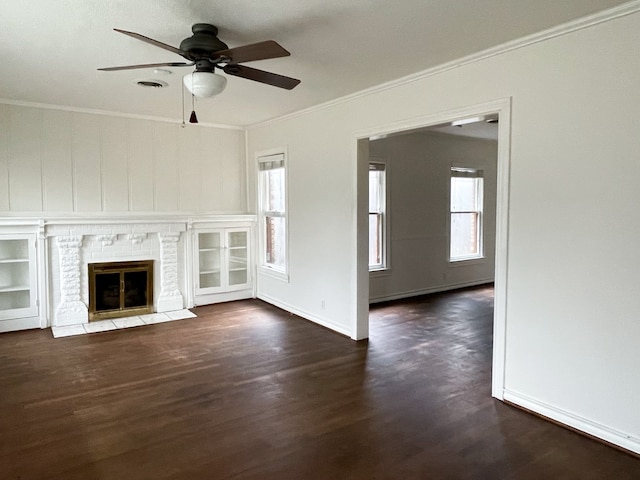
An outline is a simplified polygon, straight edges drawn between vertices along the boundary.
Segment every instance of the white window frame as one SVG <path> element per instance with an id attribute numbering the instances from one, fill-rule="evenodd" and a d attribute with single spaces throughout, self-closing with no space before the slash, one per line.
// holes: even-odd
<path id="1" fill-rule="evenodd" d="M 369 263 L 369 272 L 374 273 L 383 273 L 388 271 L 390 267 L 389 256 L 390 251 L 389 246 L 389 217 L 388 213 L 389 209 L 389 198 L 388 194 L 389 190 L 389 167 L 385 158 L 376 158 L 372 157 L 369 162 L 368 167 L 369 172 L 373 170 L 383 171 L 382 185 L 379 191 L 382 197 L 379 202 L 382 208 L 379 211 L 373 212 L 369 209 L 369 215 L 374 213 L 380 215 L 382 219 L 380 223 L 381 226 L 380 239 L 382 250 L 381 254 L 382 258 L 382 263 L 373 265 Z"/>
<path id="2" fill-rule="evenodd" d="M 449 262 L 456 263 L 476 260 L 484 258 L 484 222 L 483 211 L 484 189 L 484 175 L 481 169 L 466 167 L 457 167 L 455 166 L 450 168 L 449 193 L 449 217 L 448 238 Z M 451 252 L 452 234 L 452 217 L 454 213 L 477 213 L 477 253 L 465 255 L 453 256 Z M 452 190 L 451 185 L 454 178 L 475 178 L 478 182 L 476 189 L 476 210 L 452 212 L 451 198 Z"/>
<path id="3" fill-rule="evenodd" d="M 288 282 L 289 248 L 288 205 L 288 172 L 286 158 L 286 152 L 283 150 L 264 152 L 257 155 L 257 193 L 258 215 L 259 232 L 258 237 L 259 261 L 258 272 Z M 285 237 L 284 254 L 284 266 L 280 266 L 272 263 L 267 262 L 267 258 L 266 251 L 267 247 L 266 230 L 267 217 L 275 217 L 284 218 L 285 228 L 284 239 Z M 284 168 L 284 211 L 271 211 L 265 210 L 266 197 L 265 175 L 262 174 L 272 166 L 268 164 L 281 164 L 275 168 Z"/>

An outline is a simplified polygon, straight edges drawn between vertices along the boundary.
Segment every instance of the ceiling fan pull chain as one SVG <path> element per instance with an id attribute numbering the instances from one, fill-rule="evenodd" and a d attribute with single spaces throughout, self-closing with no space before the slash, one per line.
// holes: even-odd
<path id="1" fill-rule="evenodd" d="M 185 108 L 184 91 L 184 87 L 185 86 L 181 85 L 181 90 L 182 110 L 182 122 L 181 127 L 184 128 L 186 127 L 185 118 Z"/>
<path id="2" fill-rule="evenodd" d="M 192 110 L 190 118 L 189 123 L 196 124 L 198 123 L 198 121 L 195 110 L 195 96 L 192 92 Z M 194 73 L 192 71 L 192 83 L 193 81 L 193 77 Z"/>

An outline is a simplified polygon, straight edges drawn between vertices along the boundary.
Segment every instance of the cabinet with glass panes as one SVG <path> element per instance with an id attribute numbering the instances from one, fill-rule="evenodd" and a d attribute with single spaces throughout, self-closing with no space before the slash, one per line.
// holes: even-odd
<path id="1" fill-rule="evenodd" d="M 34 263 L 35 239 L 30 236 L 0 236 L 0 319 L 13 319 L 36 315 L 35 290 L 35 267 Z"/>
<path id="2" fill-rule="evenodd" d="M 197 269 L 195 287 L 196 295 L 233 291 L 249 288 L 251 281 L 249 267 L 249 228 L 221 228 L 196 232 L 195 262 Z"/>

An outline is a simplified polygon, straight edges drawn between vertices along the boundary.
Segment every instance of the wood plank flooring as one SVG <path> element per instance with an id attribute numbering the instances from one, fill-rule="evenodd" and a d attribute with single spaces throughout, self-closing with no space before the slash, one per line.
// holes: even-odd
<path id="1" fill-rule="evenodd" d="M 493 290 L 482 287 L 371 307 L 371 340 L 358 343 L 254 299 L 193 309 L 199 318 L 77 337 L 53 339 L 49 330 L 0 334 L 0 479 L 133 479 L 404 479 L 640 479 L 640 460 L 490 398 Z"/>

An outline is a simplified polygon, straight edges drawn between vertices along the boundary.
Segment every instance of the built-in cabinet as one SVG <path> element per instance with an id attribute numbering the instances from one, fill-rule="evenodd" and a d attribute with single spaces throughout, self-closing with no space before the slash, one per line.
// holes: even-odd
<path id="1" fill-rule="evenodd" d="M 255 271 L 254 254 L 255 215 L 242 215 L 221 215 L 148 217 L 144 216 L 100 218 L 98 222 L 91 218 L 74 218 L 72 223 L 65 218 L 44 219 L 22 218 L 0 220 L 0 332 L 86 323 L 88 319 L 107 318 L 155 312 L 165 312 L 201 305 L 255 297 Z M 138 266 L 126 265 L 127 272 L 100 271 L 95 279 L 88 270 L 106 262 L 140 262 L 152 259 L 153 267 L 145 277 L 137 271 Z M 147 295 L 133 297 L 133 293 L 145 282 Z M 99 286 L 106 292 L 101 297 L 90 293 Z M 126 286 L 134 281 L 140 284 L 132 290 Z M 105 313 L 94 317 L 89 312 Z M 148 309 L 138 313 L 137 307 Z"/>
<path id="2" fill-rule="evenodd" d="M 36 241 L 35 234 L 20 234 L 18 235 L 0 235 L 0 322 L 13 322 L 19 319 L 38 316 L 37 293 Z M 0 331 L 12 329 L 8 328 L 4 329 L 0 323 Z"/>
<path id="3" fill-rule="evenodd" d="M 253 292 L 251 252 L 251 230 L 250 226 L 244 227 L 212 228 L 211 226 L 198 226 L 194 231 L 194 304 L 199 305 L 251 297 Z"/>

